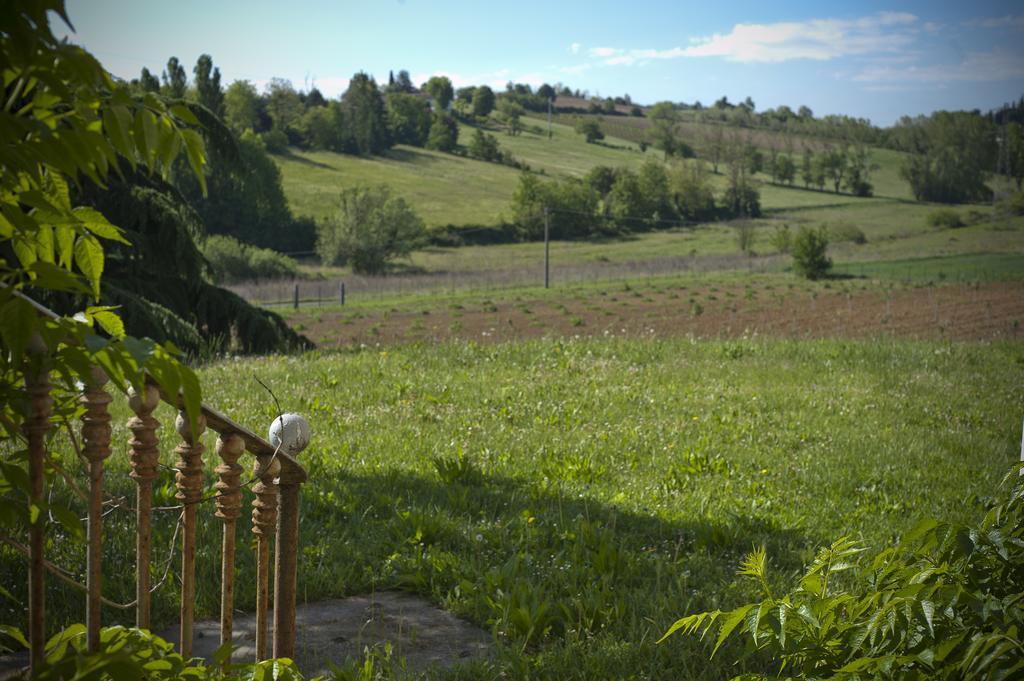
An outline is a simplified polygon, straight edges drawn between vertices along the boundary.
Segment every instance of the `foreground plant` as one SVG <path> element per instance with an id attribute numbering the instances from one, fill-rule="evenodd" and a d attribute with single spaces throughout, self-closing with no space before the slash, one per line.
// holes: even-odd
<path id="1" fill-rule="evenodd" d="M 777 667 L 773 673 L 745 674 L 735 678 L 856 679 L 860 678 L 909 679 L 1012 679 L 1024 675 L 1024 485 L 1017 466 L 1003 482 L 1014 482 L 1007 501 L 990 509 L 980 523 L 973 527 L 925 519 L 899 543 L 865 560 L 866 548 L 844 537 L 821 551 L 794 591 L 776 598 L 768 586 L 766 550 L 759 548 L 746 557 L 738 573 L 756 579 L 766 598 L 726 612 L 717 610 L 690 615 L 675 622 L 661 640 L 679 632 L 704 636 L 718 630 L 712 657 L 731 635 L 745 640 L 745 657 L 760 652 L 769 654 Z"/>

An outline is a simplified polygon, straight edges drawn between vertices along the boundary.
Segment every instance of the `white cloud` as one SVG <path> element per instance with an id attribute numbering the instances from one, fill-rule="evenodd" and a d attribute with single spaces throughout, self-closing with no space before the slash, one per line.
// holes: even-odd
<path id="1" fill-rule="evenodd" d="M 582 46 L 579 42 L 573 42 L 569 48 L 569 52 L 574 55 L 579 53 Z"/>
<path id="2" fill-rule="evenodd" d="M 815 19 L 799 22 L 782 22 L 770 24 L 736 24 L 729 33 L 691 38 L 689 46 L 666 49 L 625 49 L 609 47 L 592 48 L 587 53 L 592 57 L 601 59 L 607 65 L 627 65 L 648 60 L 686 58 L 715 57 L 737 62 L 780 62 L 798 59 L 804 59 L 824 61 L 851 55 L 862 55 L 896 51 L 913 41 L 912 28 L 919 20 L 913 14 L 898 12 L 883 12 L 855 19 Z"/>
<path id="3" fill-rule="evenodd" d="M 910 65 L 906 66 L 879 65 L 866 68 L 853 77 L 855 81 L 870 83 L 889 83 L 900 82 L 923 83 L 943 83 L 951 81 L 1000 81 L 1024 78 L 1024 56 L 1014 51 L 995 49 L 987 52 L 970 52 L 959 64 L 938 64 L 923 66 Z"/>

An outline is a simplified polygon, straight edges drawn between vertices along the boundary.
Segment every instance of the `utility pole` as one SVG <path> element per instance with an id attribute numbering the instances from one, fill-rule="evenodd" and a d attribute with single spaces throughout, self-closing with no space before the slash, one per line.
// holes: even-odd
<path id="1" fill-rule="evenodd" d="M 544 208 L 544 241 L 545 245 L 544 256 L 544 285 L 545 289 L 549 288 L 550 279 L 549 278 L 549 212 L 546 205 Z"/>
<path id="2" fill-rule="evenodd" d="M 552 137 L 552 106 L 553 98 L 548 96 L 548 136 L 550 140 Z"/>

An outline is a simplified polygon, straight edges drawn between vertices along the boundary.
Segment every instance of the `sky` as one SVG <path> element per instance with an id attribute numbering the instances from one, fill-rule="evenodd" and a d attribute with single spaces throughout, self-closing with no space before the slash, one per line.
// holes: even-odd
<path id="1" fill-rule="evenodd" d="M 274 77 L 290 79 L 299 90 L 315 86 L 328 97 L 340 97 L 352 75 L 362 70 L 386 83 L 389 71 L 408 70 L 417 85 L 433 75 L 447 75 L 456 87 L 485 84 L 502 89 L 506 82 L 559 83 L 600 96 L 629 95 L 635 103 L 650 104 L 663 100 L 709 104 L 726 95 L 734 103 L 751 96 L 758 111 L 779 106 L 810 106 L 816 115 L 846 114 L 889 126 L 905 115 L 928 114 L 938 109 L 990 109 L 1024 96 L 1024 1 L 839 2 L 634 0 L 630 1 L 520 0 L 510 3 L 433 0 L 238 1 L 68 0 L 67 9 L 76 32 L 56 31 L 91 50 L 114 75 L 132 79 L 145 67 L 159 75 L 172 54 L 190 71 L 200 53 L 209 53 L 222 74 L 222 84 L 242 78 L 262 87 Z"/>

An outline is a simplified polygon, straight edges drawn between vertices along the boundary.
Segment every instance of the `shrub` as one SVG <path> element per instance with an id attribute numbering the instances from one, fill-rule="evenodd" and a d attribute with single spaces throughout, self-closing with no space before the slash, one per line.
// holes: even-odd
<path id="1" fill-rule="evenodd" d="M 458 135 L 458 126 L 455 120 L 450 116 L 442 114 L 436 114 L 430 128 L 426 144 L 426 148 L 440 151 L 449 152 L 455 149 Z"/>
<path id="2" fill-rule="evenodd" d="M 826 230 L 822 227 L 816 231 L 802 226 L 792 243 L 793 269 L 800 275 L 808 279 L 815 280 L 824 277 L 833 264 L 826 254 L 829 241 Z"/>
<path id="3" fill-rule="evenodd" d="M 837 242 L 851 242 L 860 245 L 867 243 L 867 237 L 861 229 L 850 223 L 842 222 L 829 227 L 830 240 Z"/>
<path id="4" fill-rule="evenodd" d="M 503 155 L 497 138 L 492 135 L 484 133 L 480 129 L 476 129 L 471 139 L 468 151 L 471 157 L 490 162 L 502 162 Z"/>
<path id="5" fill-rule="evenodd" d="M 743 183 L 736 186 L 731 186 L 727 188 L 723 196 L 724 208 L 729 216 L 734 217 L 742 216 L 747 217 L 758 217 L 761 213 L 759 192 L 754 187 L 747 183 Z"/>
<path id="6" fill-rule="evenodd" d="M 770 245 L 778 252 L 784 254 L 790 252 L 792 245 L 792 234 L 787 223 L 780 226 L 776 226 L 769 240 Z"/>
<path id="7" fill-rule="evenodd" d="M 260 137 L 264 144 L 267 152 L 276 154 L 286 152 L 289 144 L 289 140 L 287 134 L 279 129 L 275 128 L 263 134 Z"/>
<path id="8" fill-rule="evenodd" d="M 1004 214 L 1015 216 L 1018 215 L 1024 215 L 1024 192 L 1017 192 L 1000 201 L 998 205 L 999 210 Z"/>
<path id="9" fill-rule="evenodd" d="M 955 228 L 962 227 L 964 223 L 958 211 L 950 208 L 943 208 L 932 211 L 928 214 L 926 219 L 929 226 L 937 228 Z"/>
<path id="10" fill-rule="evenodd" d="M 246 280 L 293 278 L 298 275 L 298 266 L 294 259 L 270 249 L 261 248 L 241 242 L 231 236 L 213 235 L 208 237 L 202 247 L 203 254 L 209 264 L 213 283 L 229 283 Z"/>
<path id="11" fill-rule="evenodd" d="M 426 239 L 424 223 L 404 199 L 392 195 L 388 186 L 352 187 L 341 192 L 339 211 L 334 217 L 318 225 L 317 252 L 325 264 L 349 264 L 355 273 L 378 274 L 383 272 L 389 260 L 410 253 Z"/>
<path id="12" fill-rule="evenodd" d="M 746 220 L 742 220 L 733 224 L 738 248 L 743 253 L 752 253 L 755 236 L 754 223 Z"/>
<path id="13" fill-rule="evenodd" d="M 584 136 L 587 143 L 592 143 L 604 139 L 605 136 L 597 120 L 591 119 L 578 118 L 575 126 L 575 131 Z"/>
<path id="14" fill-rule="evenodd" d="M 981 522 L 971 527 L 925 519 L 898 543 L 865 560 L 866 548 L 844 537 L 821 551 L 791 593 L 776 597 L 768 587 L 766 550 L 759 548 L 744 559 L 738 574 L 754 578 L 766 598 L 725 613 L 717 610 L 684 617 L 673 624 L 663 639 L 677 631 L 704 636 L 716 627 L 718 633 L 712 656 L 730 636 L 743 637 L 748 654 L 764 650 L 774 658 L 780 676 L 801 679 L 924 679 L 1018 679 L 1024 669 L 1024 539 L 1024 485 L 1017 466 L 1003 482 L 1015 481 L 1007 502 L 988 511 Z"/>

